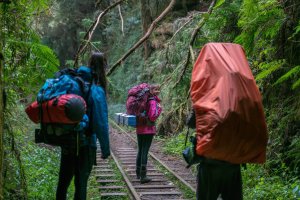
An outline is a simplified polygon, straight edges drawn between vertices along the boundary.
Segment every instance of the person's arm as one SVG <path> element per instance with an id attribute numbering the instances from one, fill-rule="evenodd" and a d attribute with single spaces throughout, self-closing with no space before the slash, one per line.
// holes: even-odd
<path id="1" fill-rule="evenodd" d="M 155 120 L 159 117 L 162 110 L 161 106 L 158 104 L 156 100 L 150 100 L 149 103 L 148 117 L 150 121 L 155 122 Z"/>
<path id="2" fill-rule="evenodd" d="M 111 155 L 110 154 L 109 132 L 108 121 L 108 111 L 107 107 L 106 96 L 104 91 L 101 87 L 95 86 L 93 86 L 93 90 L 94 90 L 92 98 L 93 98 L 92 112 L 93 114 L 93 132 L 97 134 L 96 135 L 100 143 L 100 146 L 102 154 L 102 158 L 106 158 Z"/>

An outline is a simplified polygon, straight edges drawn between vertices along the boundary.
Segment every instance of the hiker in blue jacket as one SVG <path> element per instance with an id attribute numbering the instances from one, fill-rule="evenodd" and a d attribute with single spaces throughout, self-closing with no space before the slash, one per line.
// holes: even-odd
<path id="1" fill-rule="evenodd" d="M 85 200 L 87 192 L 87 182 L 93 165 L 96 164 L 96 141 L 99 140 L 102 155 L 101 156 L 102 159 L 106 159 L 110 154 L 108 118 L 108 114 L 106 98 L 106 90 L 107 88 L 105 70 L 107 63 L 103 53 L 93 53 L 90 58 L 88 66 L 81 66 L 78 70 L 79 74 L 85 81 L 90 83 L 90 88 L 87 99 L 87 113 L 89 120 L 88 128 L 80 132 L 79 147 L 62 147 L 61 156 L 61 161 L 59 174 L 59 178 L 56 195 L 56 200 L 67 200 L 67 190 L 74 175 L 75 191 L 74 200 Z"/>

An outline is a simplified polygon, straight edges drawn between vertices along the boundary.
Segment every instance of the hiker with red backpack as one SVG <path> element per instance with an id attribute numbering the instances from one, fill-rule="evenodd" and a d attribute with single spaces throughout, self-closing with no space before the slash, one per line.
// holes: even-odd
<path id="1" fill-rule="evenodd" d="M 243 200 L 241 166 L 247 163 L 263 164 L 266 160 L 266 149 L 268 137 L 261 96 L 246 58 L 243 48 L 239 44 L 223 43 L 208 43 L 202 49 L 193 68 L 191 82 L 191 87 L 190 94 L 192 101 L 195 117 L 188 118 L 195 121 L 194 123 L 188 122 L 187 124 L 196 125 L 196 133 L 194 150 L 197 156 L 198 165 L 197 188 L 197 200 L 214 200 L 218 199 L 227 200 Z"/>
<path id="2" fill-rule="evenodd" d="M 61 146 L 61 161 L 60 165 L 59 178 L 56 195 L 57 200 L 67 200 L 67 191 L 73 177 L 74 177 L 75 189 L 74 200 L 84 200 L 86 199 L 88 179 L 92 170 L 92 166 L 96 164 L 96 147 L 97 149 L 96 141 L 99 140 L 102 155 L 101 156 L 102 159 L 107 159 L 110 155 L 109 133 L 108 120 L 108 114 L 106 98 L 106 94 L 107 92 L 105 70 L 107 63 L 103 53 L 98 53 L 98 52 L 91 55 L 88 66 L 81 66 L 78 70 L 78 72 L 85 82 L 91 83 L 90 84 L 87 100 L 87 115 L 89 119 L 89 124 L 88 128 L 84 129 L 83 133 L 79 134 L 79 147 L 75 148 L 71 146 Z"/>
<path id="3" fill-rule="evenodd" d="M 156 133 L 155 121 L 159 117 L 162 110 L 160 103 L 160 100 L 158 96 L 160 92 L 160 86 L 156 84 L 151 85 L 143 83 L 130 89 L 129 92 L 126 105 L 127 109 L 127 113 L 132 115 L 136 115 L 137 121 L 136 129 L 138 145 L 138 151 L 136 159 L 136 171 L 137 179 L 140 179 L 141 184 L 147 183 L 152 180 L 147 176 L 147 168 L 148 154 L 153 138 Z"/>

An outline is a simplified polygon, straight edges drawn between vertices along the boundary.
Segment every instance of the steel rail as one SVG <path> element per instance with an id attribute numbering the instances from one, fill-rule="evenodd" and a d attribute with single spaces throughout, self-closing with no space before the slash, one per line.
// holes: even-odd
<path id="1" fill-rule="evenodd" d="M 130 192 L 134 198 L 136 200 L 141 200 L 140 197 L 134 188 L 127 176 L 120 164 L 118 160 L 114 154 L 115 153 L 111 152 L 111 155 L 114 160 L 114 161 L 123 177 Z"/>
<path id="2" fill-rule="evenodd" d="M 191 185 L 185 180 L 174 171 L 168 167 L 165 163 L 158 158 L 151 152 L 149 152 L 149 154 L 152 158 L 158 162 L 167 170 L 174 176 L 178 179 L 185 185 L 189 188 L 194 192 L 196 192 L 196 188 L 195 188 Z M 130 138 L 136 143 L 137 143 L 136 139 L 131 136 L 128 132 L 121 127 L 114 121 L 110 119 L 109 121 L 112 122 L 121 130 Z"/>

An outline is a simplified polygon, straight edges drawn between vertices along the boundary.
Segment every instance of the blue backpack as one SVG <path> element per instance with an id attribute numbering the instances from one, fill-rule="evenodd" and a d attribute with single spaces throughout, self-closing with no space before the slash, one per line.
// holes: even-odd
<path id="1" fill-rule="evenodd" d="M 89 87 L 86 83 L 80 76 L 80 74 L 78 74 L 76 69 L 67 68 L 62 70 L 61 70 L 55 74 L 55 78 L 51 79 L 47 79 L 45 83 L 42 87 L 38 93 L 37 98 L 37 102 L 42 102 L 50 100 L 58 96 L 60 96 L 66 94 L 74 94 L 87 98 L 84 96 L 88 93 Z"/>
<path id="2" fill-rule="evenodd" d="M 87 102 L 90 91 L 90 83 L 85 82 L 77 71 L 77 69 L 66 68 L 57 72 L 54 78 L 47 80 L 37 94 L 37 100 L 27 107 L 25 111 L 31 120 L 36 123 L 40 123 L 40 129 L 35 129 L 35 143 L 44 143 L 56 146 L 74 146 L 78 140 L 79 134 L 83 132 L 88 126 L 89 118 L 88 120 Z"/>

